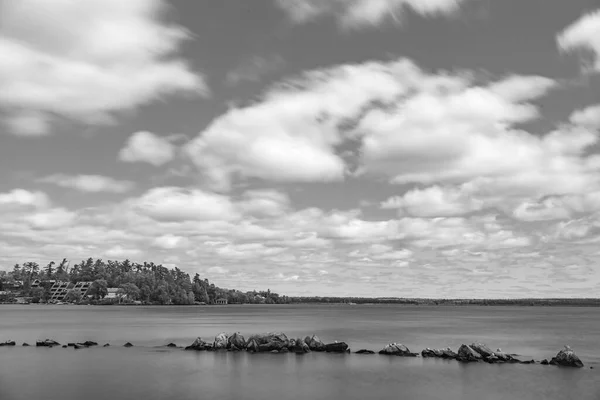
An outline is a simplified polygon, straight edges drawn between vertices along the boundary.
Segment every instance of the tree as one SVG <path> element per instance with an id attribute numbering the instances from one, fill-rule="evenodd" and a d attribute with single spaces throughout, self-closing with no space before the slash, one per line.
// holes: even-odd
<path id="1" fill-rule="evenodd" d="M 69 290 L 66 295 L 65 297 L 65 301 L 69 302 L 78 303 L 82 300 L 82 295 L 80 291 L 76 290 Z"/>
<path id="2" fill-rule="evenodd" d="M 27 262 L 23 264 L 23 271 L 24 271 L 29 274 L 28 275 L 30 279 L 31 278 L 38 275 L 39 271 L 39 264 L 38 264 L 34 262 Z"/>
<path id="3" fill-rule="evenodd" d="M 96 280 L 91 284 L 89 292 L 95 300 L 99 300 L 102 299 L 108 295 L 108 288 L 107 281 L 103 279 L 99 279 L 97 280 Z"/>
<path id="4" fill-rule="evenodd" d="M 45 272 L 48 279 L 50 279 L 53 277 L 54 271 L 54 267 L 55 263 L 56 262 L 52 261 L 45 267 Z"/>
<path id="5" fill-rule="evenodd" d="M 118 296 L 123 296 L 131 300 L 136 300 L 139 298 L 140 294 L 140 290 L 135 284 L 131 283 L 124 283 L 126 284 L 121 284 L 117 292 Z"/>

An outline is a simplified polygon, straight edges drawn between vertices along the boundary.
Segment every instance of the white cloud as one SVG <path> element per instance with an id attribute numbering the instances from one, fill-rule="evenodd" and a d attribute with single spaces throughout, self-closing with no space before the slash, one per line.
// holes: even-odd
<path id="1" fill-rule="evenodd" d="M 168 250 L 172 250 L 181 248 L 186 247 L 189 243 L 189 239 L 185 238 L 187 237 L 178 236 L 171 234 L 168 234 L 157 237 L 153 242 L 153 246 L 163 249 Z"/>
<path id="2" fill-rule="evenodd" d="M 284 214 L 290 207 L 290 200 L 287 194 L 271 189 L 264 190 L 249 190 L 243 193 L 242 200 L 237 203 L 237 207 L 245 214 L 257 216 L 276 216 Z"/>
<path id="3" fill-rule="evenodd" d="M 212 267 L 208 269 L 207 272 L 215 274 L 225 274 L 229 272 L 227 269 L 220 267 Z"/>
<path id="4" fill-rule="evenodd" d="M 89 123 L 109 123 L 118 112 L 134 108 L 169 94 L 181 91 L 198 93 L 207 92 L 203 77 L 194 73 L 185 62 L 175 56 L 181 42 L 189 36 L 180 26 L 163 24 L 160 20 L 165 4 L 159 0 L 93 0 L 82 2 L 63 0 L 48 2 L 41 0 L 23 0 L 18 2 L 6 1 L 0 2 L 0 55 L 0 105 L 7 117 L 6 123 L 16 134 L 39 135 L 48 133 L 54 115 Z"/>
<path id="5" fill-rule="evenodd" d="M 359 27 L 379 24 L 388 19 L 393 19 L 398 22 L 403 16 L 404 12 L 409 9 L 424 16 L 451 15 L 459 11 L 461 3 L 465 0 L 276 0 L 276 4 L 286 11 L 292 20 L 297 23 L 305 23 L 325 15 L 334 15 L 343 27 Z"/>
<path id="6" fill-rule="evenodd" d="M 75 189 L 82 192 L 96 193 L 100 192 L 121 193 L 125 193 L 131 190 L 135 187 L 135 183 L 130 181 L 119 180 L 109 177 L 97 175 L 76 175 L 76 176 L 60 174 L 55 174 L 41 179 L 38 181 L 46 183 L 51 183 L 62 187 Z"/>
<path id="7" fill-rule="evenodd" d="M 399 215 L 404 215 L 420 217 L 442 217 L 459 216 L 474 211 L 481 210 L 484 204 L 482 200 L 473 198 L 468 192 L 459 188 L 433 186 L 425 189 L 413 189 L 409 191 L 402 196 L 397 196 L 390 198 L 381 204 L 382 209 L 398 209 Z"/>
<path id="8" fill-rule="evenodd" d="M 107 257 L 121 260 L 140 256 L 143 253 L 139 249 L 131 248 L 126 248 L 119 245 L 115 245 L 103 253 Z"/>
<path id="9" fill-rule="evenodd" d="M 590 52 L 592 56 L 593 63 L 592 67 L 600 72 L 600 9 L 588 13 L 582 16 L 576 21 L 564 29 L 557 37 L 558 46 L 563 50 L 567 51 L 576 50 L 584 50 Z"/>
<path id="10" fill-rule="evenodd" d="M 74 223 L 77 216 L 77 214 L 63 208 L 55 208 L 36 212 L 26 215 L 23 219 L 35 229 L 47 230 L 48 229 L 57 229 L 67 227 Z"/>
<path id="11" fill-rule="evenodd" d="M 164 138 L 150 132 L 144 131 L 140 131 L 131 135 L 126 144 L 121 150 L 119 154 L 119 160 L 126 162 L 144 162 L 149 163 L 155 166 L 160 166 L 165 164 L 173 159 L 177 148 L 170 142 L 169 138 Z"/>
<path id="12" fill-rule="evenodd" d="M 238 218 L 238 213 L 228 197 L 196 189 L 185 189 L 174 187 L 161 187 L 152 189 L 147 192 L 139 198 L 131 200 L 130 204 L 133 209 L 142 214 L 158 220 L 167 221 L 201 220 L 208 221 L 212 221 L 221 220 L 226 221 Z"/>
<path id="13" fill-rule="evenodd" d="M 0 193 L 0 210 L 6 209 L 10 210 L 15 207 L 22 207 L 45 208 L 50 205 L 50 201 L 48 197 L 45 193 L 37 191 L 34 192 L 22 189 L 15 189 L 7 193 Z"/>
<path id="14" fill-rule="evenodd" d="M 599 105 L 589 106 L 584 109 L 575 111 L 570 117 L 570 121 L 574 124 L 594 129 L 600 129 L 600 103 Z"/>

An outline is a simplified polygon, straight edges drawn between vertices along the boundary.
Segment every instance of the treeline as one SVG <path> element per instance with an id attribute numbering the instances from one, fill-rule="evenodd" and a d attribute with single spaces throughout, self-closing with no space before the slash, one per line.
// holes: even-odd
<path id="1" fill-rule="evenodd" d="M 193 277 L 178 268 L 170 269 L 152 262 L 134 263 L 128 260 L 117 261 L 88 258 L 71 267 L 65 258 L 59 263 L 51 262 L 43 267 L 34 262 L 26 262 L 21 265 L 17 263 L 10 272 L 0 272 L 0 290 L 8 288 L 17 288 L 17 295 L 32 298 L 34 302 L 44 302 L 50 299 L 51 280 L 75 283 L 83 281 L 93 282 L 89 293 L 92 302 L 103 303 L 117 302 L 115 300 L 107 301 L 108 288 L 118 288 L 118 302 L 140 301 L 146 304 L 165 304 L 184 305 L 199 303 L 214 304 L 217 300 L 222 299 L 234 304 L 281 304 L 289 302 L 289 298 L 280 295 L 269 290 L 245 292 L 217 287 L 207 279 L 202 279 L 197 273 Z M 76 302 L 87 301 L 74 292 L 65 300 Z M 41 281 L 40 287 L 32 287 L 32 283 L 37 280 Z M 16 284 L 22 281 L 22 285 Z"/>

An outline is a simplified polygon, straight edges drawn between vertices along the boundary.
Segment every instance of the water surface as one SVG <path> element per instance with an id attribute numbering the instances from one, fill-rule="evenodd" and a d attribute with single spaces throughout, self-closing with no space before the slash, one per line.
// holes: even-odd
<path id="1" fill-rule="evenodd" d="M 111 343 L 111 347 L 76 350 L 57 348 L 0 348 L 0 400 L 69 399 L 224 399 L 432 399 L 600 399 L 600 350 L 598 343 L 600 309 L 580 307 L 478 307 L 367 305 L 331 305 L 172 307 L 30 306 L 0 306 L 0 340 L 12 339 L 33 344 L 37 339 L 53 338 L 61 342 L 92 340 Z M 569 369 L 536 365 L 512 365 L 462 364 L 452 361 L 377 356 L 314 354 L 299 356 L 293 354 L 199 353 L 158 347 L 171 342 L 187 346 L 199 335 L 208 340 L 221 331 L 247 334 L 280 330 L 293 337 L 316 333 L 325 341 L 347 341 L 353 350 L 364 348 L 378 350 L 390 342 L 402 342 L 415 352 L 427 347 L 452 347 L 478 340 L 507 351 L 538 359 L 550 358 L 565 344 L 571 345 L 586 364 L 586 369 Z M 129 349 L 121 347 L 128 340 L 136 346 Z"/>

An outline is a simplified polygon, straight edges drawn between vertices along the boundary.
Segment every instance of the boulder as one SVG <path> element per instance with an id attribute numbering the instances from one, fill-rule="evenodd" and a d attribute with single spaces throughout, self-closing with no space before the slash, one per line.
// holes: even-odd
<path id="1" fill-rule="evenodd" d="M 355 354 L 367 354 L 372 355 L 370 354 L 375 354 L 375 352 L 371 350 L 363 349 L 356 351 Z"/>
<path id="2" fill-rule="evenodd" d="M 177 345 L 173 343 L 168 343 L 170 344 L 166 345 L 166 347 L 173 348 L 177 348 Z"/>
<path id="3" fill-rule="evenodd" d="M 252 344 L 252 351 L 259 352 L 266 352 L 275 350 L 279 351 L 290 346 L 290 341 L 284 333 L 276 332 L 278 333 L 269 333 L 263 334 L 253 335 L 247 340 L 246 346 L 249 350 Z"/>
<path id="4" fill-rule="evenodd" d="M 539 363 L 542 365 L 549 365 L 549 361 L 546 359 L 543 360 Z"/>
<path id="5" fill-rule="evenodd" d="M 436 349 L 426 348 L 420 353 L 424 357 L 430 357 L 448 359 L 455 359 L 457 358 L 457 354 L 449 348 L 443 349 Z"/>
<path id="6" fill-rule="evenodd" d="M 321 341 L 319 337 L 315 335 L 311 336 L 307 336 L 304 340 L 304 342 L 308 345 L 310 350 L 313 351 L 324 351 L 325 349 L 325 344 Z"/>
<path id="7" fill-rule="evenodd" d="M 228 335 L 224 333 L 219 333 L 215 338 L 213 344 L 213 349 L 216 350 L 222 350 L 227 349 L 228 345 Z"/>
<path id="8" fill-rule="evenodd" d="M 106 345 L 105 343 L 103 347 L 110 347 L 110 344 L 107 343 Z"/>
<path id="9" fill-rule="evenodd" d="M 128 342 L 123 346 L 129 348 L 135 346 L 129 342 Z"/>
<path id="10" fill-rule="evenodd" d="M 98 344 L 98 343 L 91 341 L 86 341 L 81 343 L 76 343 L 80 346 L 86 347 L 97 346 Z"/>
<path id="11" fill-rule="evenodd" d="M 469 346 L 464 344 L 459 347 L 458 353 L 457 360 L 463 362 L 475 362 L 479 361 L 483 358 L 482 357 L 479 353 Z"/>
<path id="12" fill-rule="evenodd" d="M 416 357 L 417 355 L 416 353 L 412 353 L 405 345 L 397 343 L 393 343 L 386 345 L 383 349 L 379 351 L 379 354 L 386 355 L 404 356 L 409 357 Z"/>
<path id="13" fill-rule="evenodd" d="M 62 345 L 62 348 L 68 348 L 68 346 L 66 345 Z"/>
<path id="14" fill-rule="evenodd" d="M 339 342 L 335 341 L 337 342 L 326 344 L 325 346 L 325 350 L 326 352 L 339 353 L 343 353 L 348 351 L 349 350 L 349 346 L 344 342 Z"/>
<path id="15" fill-rule="evenodd" d="M 11 346 L 11 347 L 16 345 L 16 342 L 11 340 L 9 340 L 3 343 L 0 343 L 0 347 L 5 346 Z"/>
<path id="16" fill-rule="evenodd" d="M 258 352 L 259 350 L 259 346 L 256 340 L 250 338 L 246 344 L 246 347 L 247 351 L 252 352 Z"/>
<path id="17" fill-rule="evenodd" d="M 235 333 L 229 337 L 228 340 L 228 346 L 235 349 L 242 350 L 246 348 L 246 341 L 244 337 L 239 333 Z"/>
<path id="18" fill-rule="evenodd" d="M 569 367 L 573 367 L 580 368 L 584 366 L 583 362 L 579 358 L 569 346 L 565 346 L 565 349 L 561 350 L 556 356 L 552 358 L 549 364 L 562 366 Z"/>
<path id="19" fill-rule="evenodd" d="M 31 346 L 27 343 L 23 343 L 22 346 L 24 347 L 28 347 Z"/>
<path id="20" fill-rule="evenodd" d="M 185 350 L 189 350 L 202 351 L 207 350 L 207 348 L 208 344 L 199 337 L 192 343 L 192 345 L 186 347 Z"/>
<path id="21" fill-rule="evenodd" d="M 300 338 L 296 338 L 298 339 L 292 339 L 290 342 L 290 349 L 297 354 L 303 354 L 307 353 L 311 351 L 309 345 L 305 343 L 305 341 Z"/>
<path id="22" fill-rule="evenodd" d="M 60 346 L 60 343 L 50 339 L 44 339 L 46 340 L 36 342 L 36 347 L 47 347 Z"/>
<path id="23" fill-rule="evenodd" d="M 478 342 L 474 342 L 469 346 L 478 353 L 484 358 L 486 358 L 494 356 L 494 352 L 486 345 L 482 343 Z"/>

